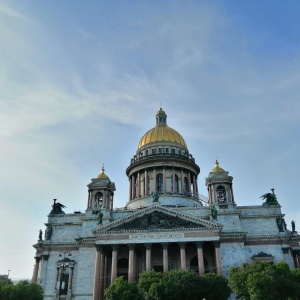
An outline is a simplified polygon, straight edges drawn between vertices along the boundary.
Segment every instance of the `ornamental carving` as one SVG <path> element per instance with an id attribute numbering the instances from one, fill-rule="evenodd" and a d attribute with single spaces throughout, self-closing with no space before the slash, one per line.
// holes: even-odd
<path id="1" fill-rule="evenodd" d="M 108 231 L 131 230 L 148 230 L 161 229 L 184 228 L 195 228 L 204 227 L 204 226 L 191 221 L 189 221 L 182 219 L 177 216 L 173 216 L 167 215 L 161 212 L 155 211 L 150 214 L 144 215 L 140 217 L 124 223 L 116 227 L 108 229 Z"/>

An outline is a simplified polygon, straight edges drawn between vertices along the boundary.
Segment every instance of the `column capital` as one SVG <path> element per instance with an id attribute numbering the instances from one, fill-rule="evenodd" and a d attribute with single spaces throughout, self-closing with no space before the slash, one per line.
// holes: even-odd
<path id="1" fill-rule="evenodd" d="M 145 243 L 144 245 L 146 249 L 151 249 L 152 245 L 152 243 Z"/>
<path id="2" fill-rule="evenodd" d="M 104 250 L 104 247 L 105 246 L 96 244 L 95 247 L 96 247 L 96 251 L 101 252 L 105 251 Z"/>
<path id="3" fill-rule="evenodd" d="M 129 251 L 130 250 L 134 250 L 134 249 L 136 245 L 137 244 L 128 244 Z"/>
<path id="4" fill-rule="evenodd" d="M 178 243 L 180 248 L 181 249 L 185 249 L 185 247 L 186 243 L 184 242 L 180 242 Z"/>
<path id="5" fill-rule="evenodd" d="M 119 246 L 118 244 L 113 244 L 112 246 L 111 244 L 112 250 L 118 250 Z"/>
<path id="6" fill-rule="evenodd" d="M 163 249 L 168 249 L 168 247 L 169 243 L 165 242 L 167 243 L 161 243 Z"/>
<path id="7" fill-rule="evenodd" d="M 213 243 L 216 248 L 220 248 L 220 241 L 213 241 Z"/>
<path id="8" fill-rule="evenodd" d="M 196 242 L 197 248 L 202 248 L 203 246 L 203 242 L 202 241 L 198 241 Z"/>

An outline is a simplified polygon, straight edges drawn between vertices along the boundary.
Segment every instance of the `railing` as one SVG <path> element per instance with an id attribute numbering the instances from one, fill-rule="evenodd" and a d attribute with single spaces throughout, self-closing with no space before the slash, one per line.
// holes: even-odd
<path id="1" fill-rule="evenodd" d="M 154 154 L 150 154 L 143 156 L 139 156 L 141 157 L 134 156 L 131 160 L 131 165 L 136 163 L 145 161 L 153 159 L 164 158 L 171 158 L 175 159 L 188 161 L 194 163 L 195 163 L 195 160 L 191 154 L 189 156 L 177 154 L 169 153 L 158 153 Z"/>

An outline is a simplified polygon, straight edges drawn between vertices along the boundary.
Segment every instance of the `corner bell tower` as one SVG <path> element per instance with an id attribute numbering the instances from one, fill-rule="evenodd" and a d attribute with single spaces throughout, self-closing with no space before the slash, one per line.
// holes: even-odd
<path id="1" fill-rule="evenodd" d="M 219 163 L 216 159 L 215 168 L 211 171 L 205 181 L 208 191 L 209 204 L 217 205 L 221 208 L 225 208 L 229 204 L 234 204 L 234 198 L 232 186 L 233 177 L 228 175 L 230 173 L 219 167 Z"/>
<path id="2" fill-rule="evenodd" d="M 89 189 L 88 192 L 88 198 L 87 209 L 95 211 L 99 211 L 100 209 L 107 210 L 112 210 L 113 208 L 113 201 L 114 191 L 116 190 L 115 185 L 115 183 L 111 182 L 109 178 L 105 173 L 104 165 L 101 170 L 101 173 L 95 178 L 91 179 L 92 181 L 91 183 L 87 185 Z"/>

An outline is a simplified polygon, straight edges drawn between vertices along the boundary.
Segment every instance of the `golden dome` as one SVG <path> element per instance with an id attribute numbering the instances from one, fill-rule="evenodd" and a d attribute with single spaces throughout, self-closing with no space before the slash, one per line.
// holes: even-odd
<path id="1" fill-rule="evenodd" d="M 220 173 L 225 172 L 224 169 L 223 169 L 219 167 L 219 163 L 216 159 L 215 166 L 215 168 L 210 172 L 216 173 Z"/>
<path id="2" fill-rule="evenodd" d="M 100 178 L 104 179 L 109 178 L 104 172 L 105 171 L 104 166 L 104 164 L 101 170 L 101 173 L 99 175 L 98 174 L 96 178 Z"/>
<path id="3" fill-rule="evenodd" d="M 156 127 L 153 128 L 146 132 L 141 139 L 138 145 L 138 149 L 145 145 L 156 142 L 172 142 L 177 143 L 181 145 L 185 148 L 187 148 L 186 144 L 182 136 L 175 130 L 167 125 L 166 121 L 167 117 L 166 113 L 160 108 L 156 115 Z"/>

